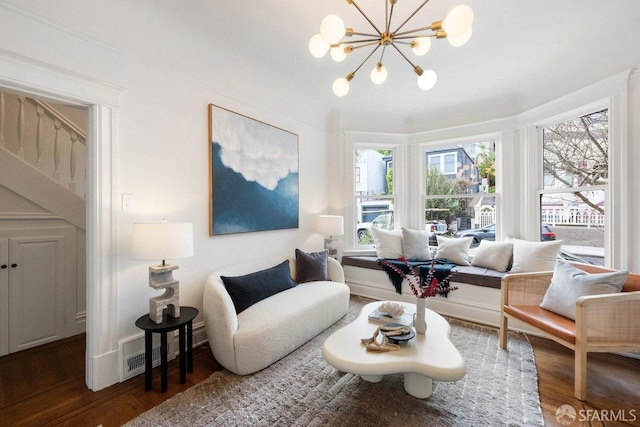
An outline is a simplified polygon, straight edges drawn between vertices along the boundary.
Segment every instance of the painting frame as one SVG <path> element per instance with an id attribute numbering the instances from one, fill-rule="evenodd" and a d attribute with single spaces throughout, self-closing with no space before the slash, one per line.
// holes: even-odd
<path id="1" fill-rule="evenodd" d="M 209 217 L 209 235 L 213 236 L 299 228 L 299 138 L 297 134 L 214 104 L 208 104 L 208 113 Z"/>

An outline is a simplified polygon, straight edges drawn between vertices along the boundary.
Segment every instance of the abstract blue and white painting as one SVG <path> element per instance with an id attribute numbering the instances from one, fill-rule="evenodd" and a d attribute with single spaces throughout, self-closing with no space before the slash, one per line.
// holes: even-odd
<path id="1" fill-rule="evenodd" d="M 214 105 L 209 104 L 209 121 L 211 176 L 211 220 L 210 235 L 218 235 L 282 229 L 298 228 L 299 196 L 298 161 L 298 136 L 292 133 Z"/>

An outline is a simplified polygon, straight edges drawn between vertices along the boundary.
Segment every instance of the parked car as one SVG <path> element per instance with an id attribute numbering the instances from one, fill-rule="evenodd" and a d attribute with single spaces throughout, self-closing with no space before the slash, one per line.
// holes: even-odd
<path id="1" fill-rule="evenodd" d="M 495 224 L 492 224 L 485 227 L 479 229 L 475 229 L 461 230 L 455 233 L 453 237 L 473 237 L 473 241 L 472 244 L 479 244 L 480 241 L 484 239 L 491 240 L 495 240 Z M 541 241 L 549 241 L 556 240 L 556 235 L 550 229 L 547 225 L 543 224 L 541 227 Z"/>
<path id="2" fill-rule="evenodd" d="M 363 240 L 369 236 L 372 237 L 371 232 L 371 228 L 374 227 L 387 230 L 392 230 L 394 225 L 393 220 L 393 214 L 390 212 L 383 214 L 379 215 L 372 221 L 358 224 L 357 234 L 358 240 Z"/>
<path id="3" fill-rule="evenodd" d="M 543 224 L 541 227 L 541 241 L 549 241 L 556 240 L 556 234 L 552 232 L 548 226 Z"/>
<path id="4" fill-rule="evenodd" d="M 585 259 L 567 251 L 561 248 L 558 253 L 558 258 L 566 261 L 573 262 L 577 262 L 585 264 L 590 264 L 595 265 L 595 263 L 591 261 Z"/>
<path id="5" fill-rule="evenodd" d="M 448 231 L 448 227 L 445 221 L 441 220 L 434 220 L 426 223 L 426 229 L 431 232 L 437 234 L 443 234 L 447 232 Z"/>
<path id="6" fill-rule="evenodd" d="M 363 240 L 370 236 L 371 236 L 371 227 L 376 227 L 381 229 L 390 230 L 394 229 L 393 214 L 394 213 L 390 212 L 379 215 L 372 221 L 358 224 L 357 234 L 358 240 Z M 429 221 L 425 224 L 426 230 L 430 232 L 430 239 L 432 236 L 435 241 L 435 234 L 443 234 L 447 232 L 448 228 L 446 222 L 439 220 L 432 220 L 434 221 Z"/>
<path id="7" fill-rule="evenodd" d="M 473 237 L 473 241 L 472 244 L 479 244 L 480 241 L 484 239 L 491 240 L 495 240 L 495 232 L 496 228 L 495 224 L 492 224 L 479 229 L 474 229 L 460 230 L 455 233 L 454 237 L 458 238 L 465 237 Z"/>

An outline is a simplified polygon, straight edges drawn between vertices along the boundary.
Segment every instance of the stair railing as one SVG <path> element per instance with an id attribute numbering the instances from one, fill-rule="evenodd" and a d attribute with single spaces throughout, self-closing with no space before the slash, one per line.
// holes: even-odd
<path id="1" fill-rule="evenodd" d="M 23 96 L 0 92 L 0 148 L 6 149 L 79 196 L 85 198 L 86 169 L 86 133 L 79 127 L 48 102 Z M 78 174 L 79 169 L 82 173 Z"/>

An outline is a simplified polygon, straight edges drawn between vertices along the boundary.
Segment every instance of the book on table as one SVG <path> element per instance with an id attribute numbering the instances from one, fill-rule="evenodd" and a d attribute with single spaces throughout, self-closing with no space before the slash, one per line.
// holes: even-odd
<path id="1" fill-rule="evenodd" d="M 380 311 L 379 309 L 376 309 L 370 313 L 368 317 L 370 322 L 381 324 L 394 323 L 400 324 L 404 326 L 411 326 L 413 320 L 413 316 L 405 313 L 399 316 L 393 317 L 389 316 L 388 313 Z"/>

